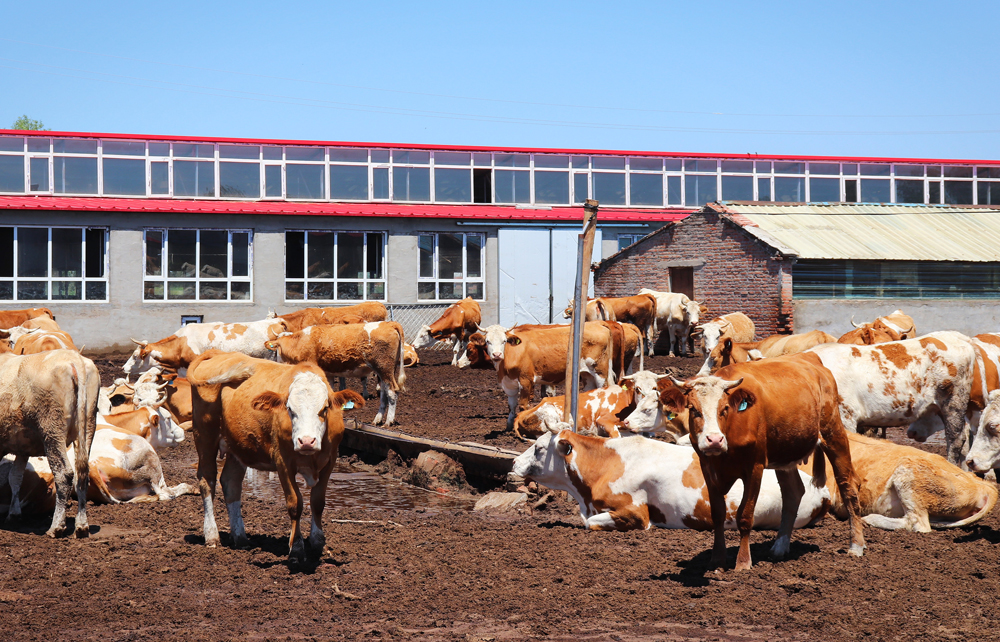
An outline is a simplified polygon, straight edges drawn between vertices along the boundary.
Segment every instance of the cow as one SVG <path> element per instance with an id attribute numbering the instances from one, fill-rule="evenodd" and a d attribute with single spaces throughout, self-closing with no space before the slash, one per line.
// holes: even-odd
<path id="1" fill-rule="evenodd" d="M 28 308 L 30 309 L 0 311 L 0 327 L 7 328 L 19 326 L 31 319 L 39 317 L 47 317 L 55 322 L 55 317 L 49 308 Z"/>
<path id="2" fill-rule="evenodd" d="M 656 318 L 655 327 L 660 336 L 667 336 L 667 354 L 677 356 L 687 356 L 688 350 L 688 339 L 693 328 L 700 322 L 700 304 L 690 299 L 686 294 L 652 290 L 647 288 L 641 288 L 639 294 L 653 295 L 656 301 Z"/>
<path id="3" fill-rule="evenodd" d="M 855 329 L 843 335 L 838 339 L 839 343 L 858 345 L 865 345 L 916 338 L 915 326 L 912 318 L 898 309 L 889 315 L 878 317 L 874 322 L 861 324 L 855 323 L 852 316 L 851 323 Z"/>
<path id="4" fill-rule="evenodd" d="M 74 344 L 69 334 L 61 330 L 50 331 L 37 328 L 28 328 L 23 325 L 7 329 L 0 329 L 0 339 L 7 339 L 12 352 L 18 355 L 33 354 L 50 350 L 66 349 L 80 352 Z"/>
<path id="5" fill-rule="evenodd" d="M 987 394 L 987 405 L 982 411 L 976 436 L 966 459 L 966 464 L 971 471 L 982 473 L 1000 466 L 1000 389 L 994 389 Z"/>
<path id="6" fill-rule="evenodd" d="M 693 448 L 664 443 L 638 436 L 616 439 L 608 439 L 577 434 L 568 429 L 557 433 L 546 433 L 514 460 L 513 473 L 552 489 L 565 491 L 578 502 L 583 526 L 590 530 L 624 530 L 661 528 L 713 530 L 713 513 L 709 508 L 709 494 L 697 454 Z M 782 521 L 782 494 L 776 473 L 769 470 L 762 474 L 757 502 L 753 505 L 753 519 L 758 528 L 777 529 Z M 797 507 L 794 526 L 800 528 L 818 521 L 827 511 L 830 499 L 827 489 L 814 487 L 808 474 L 796 472 L 799 485 L 807 489 Z M 725 497 L 725 515 L 721 527 L 732 531 L 737 525 L 737 506 L 743 503 L 743 486 L 738 479 Z"/>
<path id="7" fill-rule="evenodd" d="M 334 324 L 383 321 L 388 319 L 388 311 L 384 305 L 376 301 L 367 301 L 353 305 L 338 307 L 314 308 L 307 308 L 270 318 L 283 320 L 287 331 L 296 332 L 310 326 Z"/>
<path id="8" fill-rule="evenodd" d="M 703 336 L 703 351 L 706 356 L 706 361 L 696 375 L 703 376 L 710 374 L 712 365 L 711 354 L 713 349 L 725 338 L 730 338 L 735 342 L 744 343 L 753 342 L 755 333 L 755 326 L 752 320 L 743 313 L 737 312 L 717 317 L 709 322 L 696 326 L 695 331 Z"/>
<path id="9" fill-rule="evenodd" d="M 836 343 L 838 338 L 817 329 L 807 333 L 787 335 L 773 335 L 759 342 L 739 343 L 728 337 L 719 342 L 710 353 L 711 372 L 727 365 L 783 355 L 803 352 L 817 345 L 825 343 Z"/>
<path id="10" fill-rule="evenodd" d="M 129 375 L 138 375 L 157 365 L 166 366 L 184 376 L 187 366 L 200 354 L 209 349 L 217 349 L 229 352 L 237 352 L 260 358 L 273 358 L 273 352 L 264 347 L 264 343 L 278 333 L 289 331 L 287 323 L 281 317 L 246 323 L 190 323 L 177 330 L 174 334 L 154 343 L 132 339 L 137 347 L 122 369 Z"/>
<path id="11" fill-rule="evenodd" d="M 20 327 L 27 329 L 38 329 L 50 332 L 58 332 L 62 330 L 58 323 L 53 318 L 46 315 L 33 317 L 20 324 Z"/>
<path id="12" fill-rule="evenodd" d="M 219 441 L 225 439 L 228 451 L 221 477 L 223 493 L 227 506 L 233 543 L 237 548 L 249 545 L 241 512 L 242 485 L 247 467 L 276 472 L 285 495 L 286 508 L 290 521 L 289 550 L 292 559 L 304 557 L 306 550 L 298 527 L 304 501 L 295 476 L 301 473 L 310 489 L 311 526 L 307 544 L 315 555 L 322 551 L 325 540 L 321 526 L 328 482 L 344 432 L 342 406 L 349 402 L 364 406 L 363 397 L 351 390 L 333 392 L 320 368 L 314 364 L 289 365 L 211 349 L 192 362 L 188 375 L 193 393 L 195 443 L 198 454 L 198 485 L 203 499 L 205 544 L 211 547 L 219 546 L 220 540 L 214 514 L 214 499 Z"/>
<path id="13" fill-rule="evenodd" d="M 379 411 L 372 422 L 376 425 L 392 425 L 396 423 L 395 417 L 398 392 L 405 390 L 404 349 L 404 331 L 397 322 L 382 321 L 363 324 L 310 326 L 300 332 L 286 334 L 266 343 L 268 349 L 273 351 L 280 363 L 296 363 L 309 362 L 317 364 L 329 377 L 341 376 L 362 377 L 374 372 L 381 382 Z"/>
<path id="14" fill-rule="evenodd" d="M 544 389 L 563 383 L 565 379 L 567 354 L 572 328 L 567 325 L 518 325 L 505 332 L 501 326 L 490 326 L 485 333 L 486 351 L 497 370 L 499 381 L 508 398 L 509 413 L 506 430 L 513 430 L 516 412 L 526 410 L 532 398 L 534 384 L 540 383 Z M 580 376 L 586 390 L 603 387 L 606 382 L 614 383 L 612 366 L 614 346 L 611 331 L 600 322 L 587 322 L 581 339 Z"/>
<path id="15" fill-rule="evenodd" d="M 658 375 L 649 371 L 640 371 L 622 378 L 620 386 L 615 384 L 581 393 L 578 397 L 578 417 L 576 429 L 580 433 L 606 437 L 620 437 L 623 429 L 628 434 L 623 419 L 635 408 L 637 400 L 647 396 L 658 397 L 657 381 L 668 375 Z M 513 431 L 518 438 L 524 440 L 528 437 L 536 437 L 547 432 L 558 432 L 561 428 L 566 401 L 565 394 L 546 398 L 531 408 L 516 415 Z"/>
<path id="16" fill-rule="evenodd" d="M 465 350 L 457 361 L 456 365 L 460 368 L 464 369 L 468 368 L 473 369 L 495 369 L 500 365 L 498 360 L 495 364 L 490 357 L 486 345 L 485 335 L 490 329 L 495 327 L 499 333 L 505 333 L 506 329 L 498 325 L 496 326 L 489 326 L 470 335 L 467 342 Z"/>
<path id="17" fill-rule="evenodd" d="M 465 349 L 469 336 L 477 331 L 479 325 L 482 321 L 481 309 L 478 303 L 470 297 L 468 297 L 449 306 L 439 318 L 431 324 L 422 326 L 412 344 L 414 348 L 428 348 L 438 341 L 451 339 L 453 344 L 453 357 L 451 365 L 458 365 L 459 356 Z"/>
<path id="18" fill-rule="evenodd" d="M 587 321 L 606 319 L 623 323 L 630 323 L 636 326 L 644 343 L 643 352 L 648 355 L 652 355 L 652 329 L 656 321 L 657 301 L 652 294 L 639 294 L 631 297 L 602 297 L 588 300 L 586 317 Z M 591 305 L 597 306 L 599 304 L 611 313 L 602 317 L 592 318 Z M 563 313 L 563 317 L 567 319 L 572 318 L 573 314 L 574 303 L 572 300 Z"/>
<path id="19" fill-rule="evenodd" d="M 404 367 L 411 367 L 419 364 L 419 357 L 414 347 L 408 343 L 404 343 L 403 347 L 404 353 Z"/>
<path id="20" fill-rule="evenodd" d="M 7 517 L 8 521 L 18 518 L 21 514 L 19 498 L 21 481 L 29 457 L 45 455 L 53 475 L 56 492 L 56 504 L 51 525 L 46 534 L 53 538 L 64 532 L 66 507 L 75 475 L 77 498 L 87 498 L 89 468 L 87 459 L 96 427 L 96 410 L 100 378 L 95 364 L 78 353 L 66 350 L 56 350 L 37 354 L 18 356 L 8 353 L 0 356 L 0 455 L 12 454 L 16 457 L 9 476 L 12 495 L 11 507 Z M 80 499 L 75 522 L 75 534 L 77 538 L 89 536 L 85 499 Z M 71 463 L 67 450 L 69 444 L 75 445 L 75 457 Z"/>
<path id="21" fill-rule="evenodd" d="M 838 410 L 837 382 L 816 354 L 808 352 L 753 362 L 731 365 L 721 369 L 713 376 L 700 376 L 685 382 L 673 380 L 683 391 L 691 442 L 698 454 L 708 489 L 714 529 L 713 564 L 724 565 L 726 552 L 723 524 L 726 512 L 725 494 L 738 478 L 744 482 L 745 494 L 738 511 L 740 542 L 736 563 L 737 571 L 751 568 L 749 540 L 763 469 L 774 468 L 781 490 L 783 510 L 777 539 L 771 550 L 772 557 L 781 558 L 788 553 L 796 513 L 805 489 L 795 465 L 815 451 L 813 482 L 818 487 L 825 483 L 824 455 L 830 459 L 837 485 L 847 509 L 851 535 L 850 554 L 862 556 L 865 546 L 858 495 L 860 480 L 853 469 L 847 435 Z M 682 407 L 672 407 L 678 413 Z"/>
<path id="22" fill-rule="evenodd" d="M 848 433 L 852 464 L 861 481 L 859 500 L 864 522 L 870 526 L 890 530 L 908 530 L 918 532 L 930 532 L 932 528 L 951 528 L 969 525 L 985 517 L 995 506 L 999 494 L 995 484 L 985 482 L 935 454 L 854 433 Z M 846 510 L 833 482 L 828 480 L 827 487 L 832 499 L 832 512 L 842 519 L 846 517 Z M 806 470 L 809 462 L 800 466 L 800 470 Z"/>
<path id="23" fill-rule="evenodd" d="M 631 411 L 622 421 L 625 430 L 635 433 L 658 433 L 668 440 L 678 443 L 687 436 L 687 412 L 683 393 L 669 380 L 658 378 L 656 391 L 652 394 L 642 394 L 637 390 L 635 407 Z"/>
<path id="24" fill-rule="evenodd" d="M 810 349 L 807 353 L 816 353 L 836 379 L 840 397 L 840 413 L 845 429 L 857 433 L 860 427 L 869 428 L 901 426 L 928 419 L 932 415 L 939 416 L 945 427 L 949 461 L 961 466 L 968 451 L 968 431 L 966 417 L 971 392 L 975 355 L 969 337 L 956 332 L 936 332 L 920 338 L 869 345 L 823 344 Z"/>

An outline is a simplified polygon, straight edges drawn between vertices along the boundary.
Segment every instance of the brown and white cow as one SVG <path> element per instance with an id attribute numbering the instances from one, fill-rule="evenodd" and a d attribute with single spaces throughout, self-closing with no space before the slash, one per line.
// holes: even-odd
<path id="1" fill-rule="evenodd" d="M 843 335 L 838 339 L 839 343 L 858 345 L 865 345 L 916 338 L 915 326 L 912 318 L 898 309 L 892 313 L 878 318 L 873 322 L 861 324 L 854 323 L 852 316 L 851 322 L 855 329 Z"/>
<path id="2" fill-rule="evenodd" d="M 746 343 L 754 341 L 755 331 L 755 326 L 752 320 L 741 312 L 736 312 L 717 317 L 709 322 L 696 326 L 695 331 L 703 337 L 703 351 L 706 356 L 706 360 L 697 376 L 703 376 L 709 374 L 712 368 L 711 353 L 720 342 L 727 338 L 739 343 Z"/>
<path id="3" fill-rule="evenodd" d="M 0 311 L 0 327 L 6 328 L 10 328 L 22 325 L 30 319 L 38 317 L 47 317 L 55 322 L 55 317 L 49 308 L 30 308 L 20 310 L 6 310 Z"/>
<path id="4" fill-rule="evenodd" d="M 76 491 L 79 498 L 87 498 L 89 471 L 87 456 L 95 433 L 97 400 L 101 379 L 93 362 L 72 351 L 56 350 L 37 354 L 18 356 L 8 353 L 0 357 L 0 455 L 12 454 L 16 456 L 9 478 L 13 498 L 7 520 L 16 519 L 21 513 L 19 500 L 21 480 L 29 457 L 44 455 L 53 473 L 56 490 L 56 505 L 48 535 L 54 537 L 64 531 L 66 507 L 75 473 Z M 77 537 L 89 537 L 85 500 L 79 502 L 74 531 Z M 75 456 L 72 463 L 66 450 L 69 444 L 75 445 Z"/>
<path id="5" fill-rule="evenodd" d="M 29 328 L 25 326 L 19 326 L 8 329 L 0 329 L 0 339 L 6 339 L 9 343 L 10 349 L 16 355 L 33 354 L 50 350 L 66 349 L 80 352 L 74 344 L 69 334 L 61 330 L 50 331 L 37 328 Z"/>
<path id="6" fill-rule="evenodd" d="M 395 417 L 398 392 L 405 389 L 404 350 L 404 335 L 402 327 L 396 322 L 383 321 L 363 324 L 310 326 L 299 332 L 286 334 L 265 343 L 269 350 L 273 350 L 281 363 L 315 363 L 330 377 L 343 376 L 366 377 L 373 371 L 381 382 L 379 411 L 372 422 L 376 425 L 392 425 L 396 423 Z"/>
<path id="7" fill-rule="evenodd" d="M 930 532 L 932 528 L 951 528 L 969 525 L 985 517 L 995 506 L 998 496 L 996 486 L 962 470 L 939 455 L 883 440 L 848 432 L 852 464 L 861 481 L 859 500 L 863 522 L 880 529 Z M 832 512 L 842 519 L 846 517 L 846 509 L 833 482 L 828 465 L 827 488 L 832 498 Z M 804 471 L 810 462 L 799 467 Z"/>
<path id="8" fill-rule="evenodd" d="M 747 491 L 737 513 L 740 543 L 736 564 L 737 571 L 751 567 L 749 536 L 753 526 L 754 510 L 764 468 L 774 468 L 782 491 L 783 512 L 777 538 L 771 550 L 773 557 L 781 558 L 788 552 L 794 521 L 804 489 L 795 464 L 815 452 L 814 482 L 818 487 L 826 482 L 823 455 L 829 457 L 840 492 L 847 508 L 851 534 L 850 554 L 861 556 L 865 547 L 858 497 L 860 480 L 852 467 L 848 438 L 838 411 L 837 382 L 815 354 L 808 352 L 759 361 L 732 365 L 719 370 L 716 376 L 697 377 L 686 382 L 674 382 L 684 390 L 691 442 L 698 454 L 708 489 L 715 534 L 712 560 L 715 565 L 724 564 L 726 551 L 723 524 L 726 511 L 725 494 L 739 478 Z"/>
<path id="9" fill-rule="evenodd" d="M 306 308 L 271 318 L 284 320 L 286 331 L 293 332 L 300 331 L 306 327 L 319 325 L 383 321 L 388 319 L 388 313 L 386 308 L 383 304 L 376 301 L 366 301 L 353 305 L 337 307 L 315 308 Z"/>
<path id="10" fill-rule="evenodd" d="M 949 461 L 961 466 L 968 451 L 969 432 L 966 422 L 976 356 L 969 338 L 957 332 L 937 332 L 915 339 L 868 345 L 825 344 L 814 347 L 808 352 L 817 354 L 836 379 L 840 398 L 840 414 L 845 428 L 851 432 L 858 432 L 859 427 L 875 428 L 908 425 L 938 415 L 945 428 Z"/>
<path id="11" fill-rule="evenodd" d="M 595 299 L 588 299 L 586 317 L 586 321 L 609 320 L 621 323 L 631 323 L 637 327 L 645 344 L 643 349 L 646 354 L 652 355 L 652 329 L 656 321 L 657 301 L 652 294 L 639 294 L 631 297 L 599 297 Z M 571 319 L 573 315 L 574 301 L 563 312 L 564 318 Z M 610 315 L 603 315 L 599 312 L 601 305 Z"/>
<path id="12" fill-rule="evenodd" d="M 482 319 L 480 306 L 474 299 L 468 297 L 449 306 L 439 318 L 431 324 L 422 326 L 412 344 L 414 348 L 427 348 L 439 341 L 451 340 L 453 344 L 453 357 L 451 365 L 458 365 L 459 355 L 464 352 L 469 336 L 477 331 Z"/>
<path id="13" fill-rule="evenodd" d="M 759 342 L 739 343 L 727 337 L 720 342 L 710 353 L 711 367 L 712 371 L 733 363 L 741 363 L 759 359 L 803 352 L 817 345 L 837 342 L 837 338 L 818 329 L 807 333 L 787 335 L 773 335 Z"/>
<path id="14" fill-rule="evenodd" d="M 653 295 L 657 303 L 655 328 L 661 336 L 667 336 L 667 354 L 677 356 L 688 356 L 688 341 L 692 331 L 700 322 L 701 307 L 699 303 L 690 299 L 686 294 L 652 290 L 647 288 L 639 289 L 639 294 Z M 657 343 L 663 340 L 657 338 Z"/>
<path id="15" fill-rule="evenodd" d="M 637 400 L 649 396 L 656 398 L 658 394 L 657 382 L 668 375 L 658 375 L 649 371 L 641 371 L 623 377 L 621 385 L 611 384 L 605 387 L 580 393 L 578 397 L 578 410 L 577 431 L 583 434 L 591 434 L 603 437 L 621 437 L 623 431 L 629 432 L 624 420 L 636 406 Z M 559 432 L 564 424 L 563 417 L 566 401 L 565 395 L 544 398 L 539 404 L 517 414 L 514 425 L 514 433 L 519 439 L 534 438 L 548 432 Z"/>
<path id="16" fill-rule="evenodd" d="M 557 434 L 547 433 L 514 460 L 513 473 L 552 489 L 565 491 L 577 501 L 585 528 L 592 530 L 619 530 L 648 529 L 654 526 L 663 528 L 710 530 L 713 526 L 708 490 L 698 457 L 694 449 L 643 438 L 638 436 L 616 439 L 587 436 L 564 430 Z M 758 528 L 775 529 L 781 525 L 783 504 L 781 491 L 775 471 L 766 470 L 762 474 L 757 499 L 753 507 L 753 521 Z M 815 522 L 826 513 L 830 498 L 827 488 L 815 487 L 806 473 L 796 472 L 799 486 L 804 487 L 804 495 L 797 507 L 793 526 L 800 528 Z M 743 503 L 743 485 L 738 479 L 724 497 L 726 510 L 722 528 L 733 530 L 737 524 L 737 506 Z"/>
<path id="17" fill-rule="evenodd" d="M 289 542 L 291 557 L 301 557 L 306 553 L 299 529 L 303 500 L 295 475 L 301 473 L 311 491 L 310 502 L 312 522 L 307 544 L 314 554 L 321 552 L 325 540 L 321 526 L 328 482 L 344 432 L 342 406 L 349 401 L 363 407 L 364 401 L 358 393 L 348 390 L 334 393 L 326 380 L 325 373 L 315 364 L 288 365 L 215 350 L 203 354 L 193 362 L 188 375 L 193 387 L 194 433 L 198 456 L 198 479 L 204 505 L 204 535 L 207 546 L 218 546 L 220 540 L 214 514 L 214 497 L 220 439 L 225 439 L 228 451 L 221 478 L 234 544 L 238 547 L 248 545 L 241 509 L 242 484 L 247 467 L 277 473 L 284 492 L 286 509 L 291 523 Z"/>
<path id="18" fill-rule="evenodd" d="M 532 399 L 534 384 L 541 384 L 543 389 L 564 383 L 566 370 L 568 344 L 572 330 L 569 325 L 518 325 L 505 332 L 501 326 L 491 326 L 485 329 L 486 351 L 497 370 L 501 386 L 508 398 L 509 411 L 507 429 L 512 431 L 517 412 L 527 409 Z M 586 322 L 581 342 L 580 373 L 584 391 L 602 387 L 607 383 L 614 383 L 612 366 L 614 346 L 611 331 L 602 322 Z"/>
<path id="19" fill-rule="evenodd" d="M 259 358 L 273 358 L 273 352 L 264 347 L 264 343 L 279 333 L 288 331 L 287 323 L 281 317 L 246 323 L 190 323 L 179 329 L 172 335 L 153 343 L 132 339 L 138 346 L 122 368 L 128 375 L 138 375 L 157 365 L 161 365 L 174 370 L 183 376 L 188 365 L 200 354 L 210 349 L 217 349 L 228 352 L 236 352 Z"/>

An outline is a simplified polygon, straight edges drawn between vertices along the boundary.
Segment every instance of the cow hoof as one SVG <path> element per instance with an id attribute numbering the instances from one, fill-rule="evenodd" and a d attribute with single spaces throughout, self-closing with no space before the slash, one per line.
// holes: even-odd
<path id="1" fill-rule="evenodd" d="M 325 536 L 321 533 L 317 534 L 319 535 L 313 537 L 309 537 L 306 541 L 308 547 L 311 551 L 316 552 L 320 552 L 324 549 L 325 545 Z"/>
<path id="2" fill-rule="evenodd" d="M 305 545 L 302 539 L 298 539 L 291 548 L 289 554 L 289 560 L 298 562 L 304 561 L 306 557 Z"/>
<path id="3" fill-rule="evenodd" d="M 240 536 L 233 536 L 233 547 L 239 549 L 246 549 L 250 547 L 249 538 L 245 535 Z"/>
<path id="4" fill-rule="evenodd" d="M 21 514 L 8 514 L 6 518 L 4 523 L 9 526 L 19 524 L 21 521 Z"/>
<path id="5" fill-rule="evenodd" d="M 857 544 L 852 544 L 849 549 L 849 554 L 856 557 L 862 557 L 864 553 L 866 546 Z"/>
<path id="6" fill-rule="evenodd" d="M 80 539 L 89 538 L 90 533 L 90 529 L 88 525 L 78 526 L 75 530 L 75 538 Z"/>
<path id="7" fill-rule="evenodd" d="M 210 548 L 215 548 L 220 545 L 220 541 L 218 538 L 214 538 L 210 539 L 206 538 L 205 545 Z"/>

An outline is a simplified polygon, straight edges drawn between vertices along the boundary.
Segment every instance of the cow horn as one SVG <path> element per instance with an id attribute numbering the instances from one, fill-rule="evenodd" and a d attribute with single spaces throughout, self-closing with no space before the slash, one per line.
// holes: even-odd
<path id="1" fill-rule="evenodd" d="M 672 374 L 668 374 L 669 378 L 674 385 L 678 387 L 687 389 L 688 387 L 687 382 L 683 380 L 675 378 Z"/>
<path id="2" fill-rule="evenodd" d="M 862 328 L 863 326 L 863 324 L 860 325 L 855 323 L 853 319 L 854 319 L 854 315 L 852 315 L 851 320 L 851 324 L 856 328 Z"/>
<path id="3" fill-rule="evenodd" d="M 723 390 L 727 391 L 738 386 L 744 381 L 742 377 L 735 381 L 724 380 L 723 385 L 722 383 Z"/>
<path id="4" fill-rule="evenodd" d="M 148 345 L 148 341 L 142 341 L 131 338 L 129 339 L 134 343 L 139 346 L 145 347 Z"/>

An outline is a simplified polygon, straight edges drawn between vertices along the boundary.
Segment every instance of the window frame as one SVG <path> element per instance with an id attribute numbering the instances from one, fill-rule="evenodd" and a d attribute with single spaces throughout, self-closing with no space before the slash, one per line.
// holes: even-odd
<path id="1" fill-rule="evenodd" d="M 142 303 L 152 302 L 185 304 L 195 301 L 202 303 L 252 303 L 254 299 L 254 284 L 253 280 L 254 268 L 254 230 L 248 228 L 242 229 L 215 228 L 163 227 L 143 227 L 143 238 L 141 258 L 142 290 Z M 173 232 L 192 231 L 196 233 L 195 250 L 195 272 L 194 276 L 172 277 L 168 276 L 169 234 Z M 201 272 L 201 232 L 219 231 L 227 233 L 227 277 L 202 277 Z M 233 277 L 233 235 L 243 233 L 248 234 L 247 276 Z M 163 235 L 160 242 L 160 275 L 147 275 L 146 270 L 146 263 L 149 232 L 159 232 Z M 169 298 L 169 288 L 170 282 L 191 282 L 195 283 L 195 296 L 191 298 Z M 203 283 L 225 283 L 227 296 L 223 299 L 201 298 L 201 285 Z M 249 283 L 248 299 L 237 299 L 232 297 L 232 283 Z M 162 298 L 147 298 L 146 284 L 151 282 L 161 282 L 163 290 Z"/>
<path id="2" fill-rule="evenodd" d="M 418 233 L 417 252 L 417 281 L 418 289 L 417 302 L 458 301 L 465 298 L 470 283 L 480 283 L 482 291 L 482 297 L 474 300 L 485 301 L 487 296 L 486 285 L 486 250 L 487 234 L 483 232 L 471 232 L 457 231 L 455 232 L 422 232 Z M 462 235 L 462 279 L 442 278 L 439 273 L 440 263 L 440 234 Z M 426 277 L 420 275 L 420 237 L 429 236 L 433 237 L 434 252 L 432 261 L 434 276 Z M 468 241 L 470 236 L 476 236 L 481 239 L 480 256 L 481 276 L 469 278 L 468 273 Z M 441 283 L 461 284 L 463 296 L 456 298 L 441 298 Z M 418 287 L 422 284 L 434 283 L 435 298 L 421 298 Z"/>
<path id="3" fill-rule="evenodd" d="M 109 256 L 110 228 L 105 226 L 43 225 L 1 225 L 14 229 L 14 240 L 12 262 L 13 272 L 11 277 L 0 277 L 0 281 L 12 283 L 12 299 L 0 299 L 0 303 L 31 303 L 44 302 L 71 303 L 106 303 L 110 301 Z M 81 235 L 81 277 L 59 277 L 53 276 L 52 260 L 53 256 L 52 241 L 52 233 L 54 229 L 66 229 L 79 230 Z M 45 229 L 47 233 L 46 248 L 47 260 L 45 277 L 18 277 L 19 259 L 19 229 Z M 89 230 L 103 231 L 104 237 L 103 242 L 104 246 L 102 270 L 104 277 L 87 277 L 87 256 L 86 235 Z M 81 299 L 61 299 L 53 298 L 52 282 L 78 281 L 83 287 Z M 19 281 L 34 282 L 45 282 L 47 295 L 45 299 L 20 299 L 17 295 Z M 86 298 L 86 284 L 91 282 L 104 283 L 104 297 L 100 299 Z"/>
<path id="4" fill-rule="evenodd" d="M 384 303 L 388 301 L 388 232 L 384 230 L 338 230 L 286 228 L 284 232 L 284 248 L 283 275 L 284 299 L 286 303 L 320 302 L 355 303 L 362 301 L 378 301 Z M 309 250 L 309 236 L 310 232 L 334 234 L 334 265 L 338 263 L 340 233 L 365 235 L 365 241 L 362 261 L 366 266 L 368 261 L 368 234 L 380 234 L 382 239 L 382 261 L 381 270 L 382 278 L 378 279 L 366 277 L 358 279 L 332 277 L 328 278 L 309 277 L 308 272 Z M 304 233 L 303 258 L 303 278 L 288 278 L 288 233 Z M 342 283 L 361 283 L 363 287 L 363 298 L 357 299 L 339 298 L 337 284 Z M 309 298 L 308 293 L 309 283 L 332 283 L 335 298 Z M 299 299 L 288 297 L 288 283 L 301 283 L 303 287 L 303 297 Z M 369 297 L 369 283 L 382 283 L 383 297 L 379 299 Z"/>

